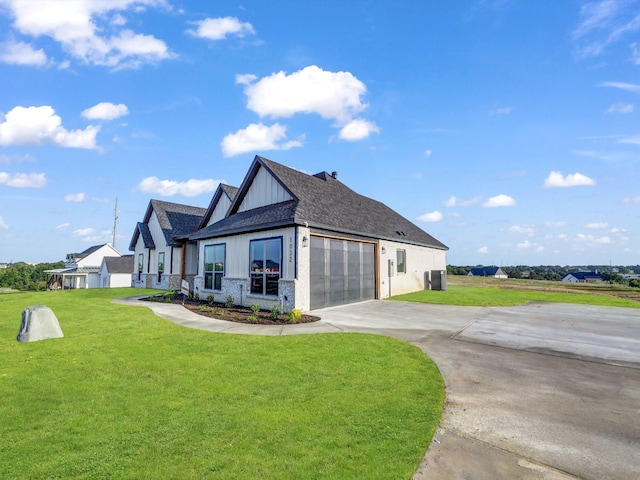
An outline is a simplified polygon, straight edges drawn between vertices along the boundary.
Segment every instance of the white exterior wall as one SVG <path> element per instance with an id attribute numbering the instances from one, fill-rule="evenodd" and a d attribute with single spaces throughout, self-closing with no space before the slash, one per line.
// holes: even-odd
<path id="1" fill-rule="evenodd" d="M 283 188 L 279 182 L 262 167 L 260 167 L 238 210 L 240 212 L 267 205 L 283 202 L 292 199 L 288 192 Z"/>
<path id="2" fill-rule="evenodd" d="M 231 201 L 227 195 L 223 193 L 217 203 L 212 213 L 211 217 L 206 226 L 208 226 L 224 218 L 231 204 Z"/>
<path id="3" fill-rule="evenodd" d="M 104 257 L 118 257 L 123 256 L 109 244 L 105 244 L 104 246 L 87 256 L 76 262 L 78 267 L 99 267 L 101 264 Z M 92 286 L 88 288 L 96 288 Z"/>
<path id="4" fill-rule="evenodd" d="M 135 247 L 133 254 L 134 254 L 134 263 L 133 270 L 131 278 L 131 286 L 139 288 L 146 288 L 146 276 L 148 261 L 148 249 L 144 248 L 144 243 L 141 235 L 139 235 Z M 140 254 L 144 255 L 143 256 L 143 267 L 142 274 L 140 277 L 140 281 L 138 281 L 138 259 Z"/>
<path id="5" fill-rule="evenodd" d="M 427 247 L 412 245 L 396 242 L 381 240 L 379 244 L 379 298 L 383 299 L 392 296 L 430 288 L 429 285 L 425 285 L 425 273 L 434 270 L 446 270 L 446 251 Z M 406 273 L 397 273 L 397 249 L 406 250 Z M 393 260 L 393 270 L 389 277 L 389 260 Z"/>

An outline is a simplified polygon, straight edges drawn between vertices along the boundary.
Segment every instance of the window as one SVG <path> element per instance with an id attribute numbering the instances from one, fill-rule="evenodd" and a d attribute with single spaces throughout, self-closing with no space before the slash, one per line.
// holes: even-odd
<path id="1" fill-rule="evenodd" d="M 221 290 L 221 283 L 225 270 L 225 244 L 219 244 L 217 245 L 208 245 L 204 247 L 204 288 L 211 290 Z"/>
<path id="2" fill-rule="evenodd" d="M 278 296 L 278 282 L 281 276 L 282 240 L 281 236 L 276 238 L 255 240 L 250 242 L 250 270 L 251 284 L 250 289 L 251 293 L 273 296 Z"/>
<path id="3" fill-rule="evenodd" d="M 161 282 L 161 278 L 162 274 L 164 271 L 165 253 L 163 252 L 159 252 L 158 255 L 158 282 Z"/>
<path id="4" fill-rule="evenodd" d="M 141 252 L 138 256 L 138 281 L 141 281 L 141 276 L 143 269 L 144 257 L 142 253 Z"/>
<path id="5" fill-rule="evenodd" d="M 397 252 L 397 273 L 406 273 L 406 251 L 404 250 L 398 249 Z"/>

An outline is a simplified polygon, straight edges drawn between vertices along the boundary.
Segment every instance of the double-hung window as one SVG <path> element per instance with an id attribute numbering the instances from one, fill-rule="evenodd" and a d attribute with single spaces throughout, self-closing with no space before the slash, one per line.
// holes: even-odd
<path id="1" fill-rule="evenodd" d="M 157 280 L 159 284 L 161 281 L 161 277 L 164 272 L 165 254 L 165 252 L 159 252 L 158 255 L 158 270 L 157 268 L 158 275 L 158 279 Z"/>
<path id="2" fill-rule="evenodd" d="M 281 276 L 282 254 L 282 237 L 253 240 L 250 243 L 250 272 L 251 284 L 250 289 L 251 293 L 272 296 L 278 296 L 278 283 Z"/>
<path id="3" fill-rule="evenodd" d="M 221 290 L 221 282 L 225 272 L 225 244 L 217 244 L 215 245 L 206 245 L 204 248 L 204 288 L 211 290 Z"/>
<path id="4" fill-rule="evenodd" d="M 406 273 L 406 250 L 401 249 L 397 249 L 397 273 Z"/>

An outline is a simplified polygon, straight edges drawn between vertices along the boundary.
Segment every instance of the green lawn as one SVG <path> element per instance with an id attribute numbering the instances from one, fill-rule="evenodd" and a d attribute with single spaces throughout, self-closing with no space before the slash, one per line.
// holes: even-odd
<path id="1" fill-rule="evenodd" d="M 503 288 L 492 286 L 464 286 L 450 285 L 446 291 L 437 291 L 425 290 L 392 297 L 390 299 L 394 300 L 438 304 L 444 304 L 466 306 L 509 306 L 525 304 L 534 301 L 622 307 L 640 308 L 640 302 L 618 298 L 611 296 L 586 293 L 577 293 L 546 291 L 531 289 Z"/>
<path id="2" fill-rule="evenodd" d="M 311 479 L 316 478 L 411 479 L 438 425 L 444 401 L 444 384 L 436 367 L 418 348 L 388 337 L 359 334 L 325 334 L 275 337 L 217 334 L 180 327 L 155 316 L 149 309 L 111 304 L 110 299 L 142 293 L 128 289 L 106 289 L 0 295 L 0 479 L 130 478 L 197 479 Z M 59 319 L 65 338 L 29 343 L 16 342 L 23 308 L 37 303 L 51 307 Z"/>

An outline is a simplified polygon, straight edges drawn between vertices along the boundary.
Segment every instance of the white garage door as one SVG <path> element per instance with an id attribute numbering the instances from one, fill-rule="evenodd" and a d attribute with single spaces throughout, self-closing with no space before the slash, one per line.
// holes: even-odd
<path id="1" fill-rule="evenodd" d="M 374 244 L 356 241 L 311 236 L 310 290 L 311 294 L 310 303 L 311 309 L 315 309 L 372 299 L 375 299 L 375 271 Z"/>

